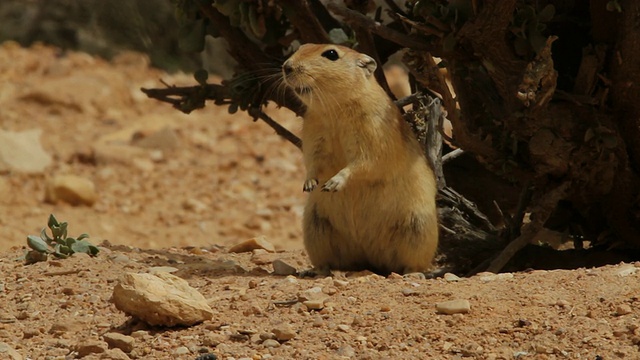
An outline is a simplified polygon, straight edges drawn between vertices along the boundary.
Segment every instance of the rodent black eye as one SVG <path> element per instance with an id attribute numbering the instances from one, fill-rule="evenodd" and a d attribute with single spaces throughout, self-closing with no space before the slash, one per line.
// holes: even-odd
<path id="1" fill-rule="evenodd" d="M 332 61 L 335 61 L 339 59 L 339 56 L 336 50 L 332 49 L 331 49 L 323 52 L 321 55 L 322 56 Z"/>

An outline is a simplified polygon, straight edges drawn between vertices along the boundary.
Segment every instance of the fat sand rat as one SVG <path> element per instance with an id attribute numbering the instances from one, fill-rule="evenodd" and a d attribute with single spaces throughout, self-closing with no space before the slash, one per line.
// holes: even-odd
<path id="1" fill-rule="evenodd" d="M 303 216 L 304 246 L 316 271 L 369 269 L 381 273 L 399 273 L 424 272 L 429 270 L 438 245 L 438 225 L 435 199 L 437 190 L 435 177 L 416 138 L 401 116 L 401 112 L 378 83 L 373 75 L 377 65 L 373 58 L 343 46 L 331 45 L 304 44 L 282 66 L 284 83 L 292 89 L 306 106 L 306 112 L 303 117 L 302 145 L 306 176 L 302 190 L 309 193 Z"/>

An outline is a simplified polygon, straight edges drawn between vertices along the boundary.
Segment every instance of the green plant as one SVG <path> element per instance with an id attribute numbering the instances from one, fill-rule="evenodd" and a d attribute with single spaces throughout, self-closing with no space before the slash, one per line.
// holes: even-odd
<path id="1" fill-rule="evenodd" d="M 75 253 L 85 253 L 94 256 L 98 254 L 99 249 L 86 240 L 90 236 L 84 233 L 75 238 L 67 236 L 68 223 L 58 221 L 53 214 L 50 214 L 47 225 L 51 233 L 51 238 L 47 233 L 46 228 L 43 228 L 39 237 L 31 235 L 27 235 L 27 244 L 31 250 L 26 254 L 25 259 L 27 263 L 34 263 L 40 261 L 46 261 L 49 254 L 53 254 L 57 258 L 65 258 Z"/>

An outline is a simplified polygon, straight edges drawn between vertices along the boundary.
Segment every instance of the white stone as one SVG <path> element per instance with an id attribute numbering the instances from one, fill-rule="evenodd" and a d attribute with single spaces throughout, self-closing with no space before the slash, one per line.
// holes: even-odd
<path id="1" fill-rule="evenodd" d="M 183 279 L 165 272 L 159 272 L 155 274 L 141 274 L 127 273 L 123 275 L 113 291 L 113 301 L 118 309 L 128 314 L 138 318 L 152 325 L 170 326 L 181 325 L 190 326 L 212 318 L 213 312 L 206 300 L 197 290 L 193 288 Z"/>
<path id="2" fill-rule="evenodd" d="M 470 301 L 462 299 L 451 300 L 452 301 L 441 302 L 436 304 L 436 308 L 437 312 L 450 315 L 455 314 L 462 313 L 462 314 L 470 312 Z"/>
<path id="3" fill-rule="evenodd" d="M 66 202 L 72 205 L 86 205 L 91 206 L 97 201 L 98 197 L 94 184 L 91 180 L 81 177 L 73 175 L 59 175 L 52 178 L 48 179 L 46 186 L 45 197 L 45 201 L 52 203 L 56 203 L 60 201 Z"/>
<path id="4" fill-rule="evenodd" d="M 10 171 L 26 173 L 43 173 L 48 166 L 52 164 L 52 158 L 42 147 L 40 140 L 42 130 L 38 129 L 35 129 L 22 132 L 15 132 L 0 130 L 0 171 Z"/>

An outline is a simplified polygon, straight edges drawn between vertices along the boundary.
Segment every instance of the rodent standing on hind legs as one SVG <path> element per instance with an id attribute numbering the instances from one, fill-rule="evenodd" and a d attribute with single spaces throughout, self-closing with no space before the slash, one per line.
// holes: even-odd
<path id="1" fill-rule="evenodd" d="M 302 189 L 310 193 L 303 215 L 304 244 L 313 266 L 319 270 L 357 270 L 368 269 L 383 273 L 425 272 L 430 268 L 438 243 L 438 226 L 435 199 L 437 188 L 434 174 L 409 126 L 404 121 L 399 110 L 373 76 L 377 65 L 373 58 L 342 46 L 330 45 L 304 44 L 282 66 L 284 81 L 297 95 L 306 106 L 306 112 L 303 117 L 302 148 L 307 175 Z"/>

